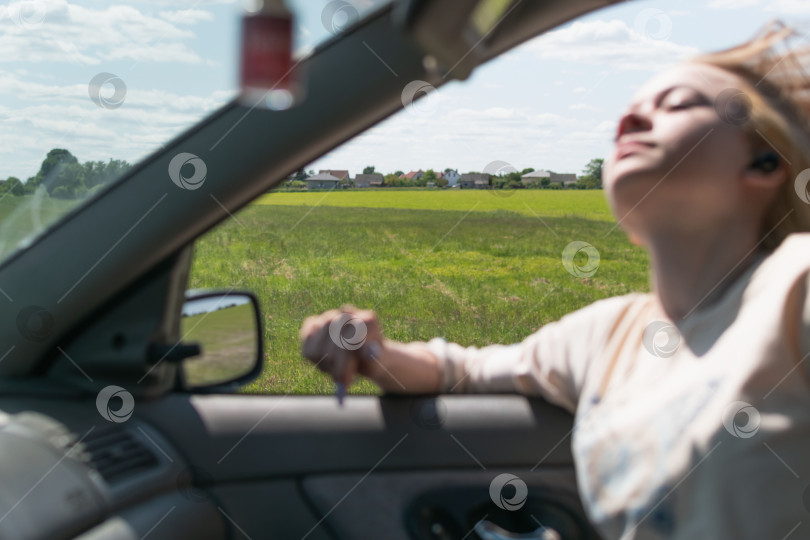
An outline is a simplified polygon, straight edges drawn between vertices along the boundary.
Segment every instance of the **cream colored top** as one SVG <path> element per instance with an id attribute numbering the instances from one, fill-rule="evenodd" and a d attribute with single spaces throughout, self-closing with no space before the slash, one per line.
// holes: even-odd
<path id="1" fill-rule="evenodd" d="M 427 345 L 440 359 L 444 392 L 515 392 L 542 397 L 576 414 L 571 443 L 581 497 L 589 517 L 606 538 L 810 539 L 810 233 L 791 234 L 778 249 L 739 276 L 718 301 L 675 323 L 667 318 L 653 294 L 633 294 L 601 300 L 542 327 L 519 344 L 468 348 L 436 338 Z"/>

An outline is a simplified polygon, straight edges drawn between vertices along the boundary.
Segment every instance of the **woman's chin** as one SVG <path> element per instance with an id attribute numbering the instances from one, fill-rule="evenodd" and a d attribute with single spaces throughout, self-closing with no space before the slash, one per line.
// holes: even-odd
<path id="1" fill-rule="evenodd" d="M 647 194 L 655 185 L 659 183 L 663 175 L 659 169 L 642 163 L 632 163 L 628 161 L 626 162 L 621 162 L 613 166 L 604 179 L 604 185 L 605 189 L 617 192 L 624 191 L 628 191 L 628 196 L 632 198 L 632 193 L 640 191 Z"/>
<path id="2" fill-rule="evenodd" d="M 635 210 L 640 211 L 642 204 L 649 196 L 660 179 L 660 176 L 656 176 L 649 171 L 635 169 L 624 171 L 620 174 L 613 170 L 604 180 L 604 188 L 609 203 L 618 219 L 622 220 L 627 214 Z"/>
<path id="3" fill-rule="evenodd" d="M 610 182 L 617 184 L 631 178 L 636 178 L 640 176 L 646 177 L 651 176 L 654 172 L 651 168 L 649 163 L 639 158 L 641 156 L 631 155 L 612 163 L 606 175 L 606 182 Z"/>

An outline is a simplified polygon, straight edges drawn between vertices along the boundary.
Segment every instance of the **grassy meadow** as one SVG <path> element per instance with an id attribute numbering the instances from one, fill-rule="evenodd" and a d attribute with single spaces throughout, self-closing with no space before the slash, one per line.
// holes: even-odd
<path id="1" fill-rule="evenodd" d="M 569 217 L 577 216 L 600 221 L 614 221 L 601 190 L 582 191 L 578 190 L 555 191 L 549 190 L 413 190 L 358 189 L 354 190 L 311 192 L 276 192 L 266 194 L 256 200 L 253 204 L 280 206 L 321 206 L 406 209 L 443 211 L 447 210 L 485 212 L 508 211 L 528 216 Z"/>
<path id="2" fill-rule="evenodd" d="M 348 303 L 378 311 L 386 336 L 399 340 L 426 340 L 438 336 L 467 345 L 516 342 L 547 323 L 603 297 L 648 290 L 647 257 L 642 249 L 631 245 L 611 215 L 601 191 L 522 190 L 518 191 L 384 190 L 268 193 L 197 241 L 189 288 L 240 288 L 253 290 L 260 299 L 265 325 L 266 361 L 262 376 L 244 390 L 257 393 L 332 393 L 331 381 L 301 358 L 297 330 L 305 317 Z M 600 265 L 592 277 L 581 278 L 570 275 L 562 265 L 561 252 L 571 241 L 590 242 L 600 253 Z M 375 393 L 374 386 L 364 381 L 351 387 L 351 393 Z M 587 256 L 578 254 L 575 263 L 584 264 Z"/>

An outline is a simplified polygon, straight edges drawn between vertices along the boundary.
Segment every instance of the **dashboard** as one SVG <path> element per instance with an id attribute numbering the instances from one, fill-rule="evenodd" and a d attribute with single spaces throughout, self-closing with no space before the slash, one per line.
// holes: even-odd
<path id="1" fill-rule="evenodd" d="M 205 539 L 226 538 L 226 527 L 221 512 L 205 492 L 193 486 L 191 471 L 181 456 L 157 430 L 135 417 L 123 423 L 108 422 L 102 418 L 91 404 L 37 400 L 36 407 L 26 407 L 21 399 L 0 402 L 0 538 L 5 539 L 127 539 L 196 538 Z"/>

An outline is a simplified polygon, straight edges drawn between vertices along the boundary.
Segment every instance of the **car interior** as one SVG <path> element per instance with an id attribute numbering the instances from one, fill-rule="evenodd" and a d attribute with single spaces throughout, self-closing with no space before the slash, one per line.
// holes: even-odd
<path id="1" fill-rule="evenodd" d="M 3 324 L 0 334 L 0 538 L 52 539 L 227 538 L 340 539 L 599 538 L 582 511 L 570 448 L 571 414 L 542 400 L 513 395 L 350 396 L 340 409 L 332 396 L 239 394 L 238 387 L 257 376 L 263 364 L 261 307 L 249 291 L 187 292 L 194 240 L 302 167 L 401 109 L 404 83 L 418 79 L 437 87 L 451 80 L 465 80 L 474 69 L 537 35 L 617 0 L 490 1 L 486 0 L 397 0 L 380 8 L 314 50 L 299 62 L 309 78 L 305 105 L 276 111 L 233 101 L 164 146 L 37 237 L 26 242 L 0 264 L 0 285 L 14 300 L 0 302 Z M 192 316 L 221 310 L 240 313 L 244 355 L 220 373 L 215 356 L 194 362 L 200 348 L 183 339 Z M 204 189 L 179 189 L 166 176 L 172 158 L 182 151 L 204 158 L 207 169 Z M 507 507 L 519 490 L 506 479 L 500 505 L 490 494 L 492 481 L 500 475 L 515 475 L 527 485 L 526 503 L 516 511 Z M 495 4 L 499 17 L 473 25 L 471 15 L 482 4 Z M 334 80 L 353 80 L 361 84 L 335 86 Z"/>

